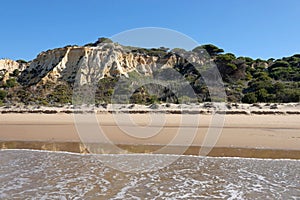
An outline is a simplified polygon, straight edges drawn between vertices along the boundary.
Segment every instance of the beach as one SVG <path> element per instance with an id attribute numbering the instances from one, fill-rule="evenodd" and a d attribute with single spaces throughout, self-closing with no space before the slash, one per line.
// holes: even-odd
<path id="1" fill-rule="evenodd" d="M 252 114 L 248 115 L 240 114 L 228 114 L 224 116 L 224 127 L 221 122 L 218 127 L 221 131 L 213 148 L 208 155 L 213 156 L 258 157 L 256 158 L 300 158 L 300 119 L 299 115 L 280 115 L 268 114 L 262 115 Z M 64 113 L 54 114 L 26 113 L 18 114 L 0 114 L 0 142 L 2 149 L 37 149 L 57 151 L 64 151 L 84 153 L 91 153 L 82 142 L 78 133 L 78 124 L 85 123 L 78 120 L 78 116 L 83 117 L 88 114 L 68 114 Z M 165 121 L 158 133 L 150 137 L 144 138 L 139 137 L 140 132 L 130 135 L 123 132 L 122 128 L 131 128 L 133 125 L 127 122 L 116 121 L 116 114 L 110 113 L 99 114 L 90 114 L 96 117 L 103 132 L 110 142 L 130 152 L 147 153 L 155 152 L 164 146 L 169 145 L 171 140 L 177 135 L 179 128 L 183 133 L 191 129 L 196 131 L 192 142 L 187 142 L 184 135 L 165 152 L 159 151 L 161 153 L 166 153 L 171 154 L 176 152 L 177 147 L 187 146 L 183 154 L 192 155 L 198 155 L 210 125 L 213 115 L 209 114 L 202 115 L 188 114 L 184 114 L 185 122 L 182 121 L 183 114 L 163 114 Z M 151 131 L 155 129 L 162 124 L 155 124 L 149 117 L 149 113 L 142 114 L 126 114 L 139 126 L 144 127 Z M 101 146 L 103 153 L 109 153 L 109 149 L 105 149 L 105 142 Z M 196 127 L 194 121 L 197 117 L 199 122 Z M 85 122 L 88 127 L 90 122 Z"/>

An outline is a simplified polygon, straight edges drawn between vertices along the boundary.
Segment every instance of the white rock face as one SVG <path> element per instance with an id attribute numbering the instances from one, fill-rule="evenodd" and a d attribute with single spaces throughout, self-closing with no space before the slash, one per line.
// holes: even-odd
<path id="1" fill-rule="evenodd" d="M 16 69 L 17 69 L 21 71 L 23 71 L 26 67 L 26 65 L 25 64 L 21 64 L 13 60 L 7 59 L 0 59 L 0 71 L 4 71 L 10 73 L 11 73 Z"/>
<path id="2" fill-rule="evenodd" d="M 5 81 L 9 78 L 9 74 L 13 73 L 14 70 L 18 69 L 20 72 L 24 70 L 27 66 L 25 63 L 19 63 L 15 61 L 8 59 L 0 59 L 0 77 L 3 77 L 2 82 L 7 82 Z"/>
<path id="3" fill-rule="evenodd" d="M 80 81 L 81 84 L 89 83 L 105 77 L 128 76 L 127 72 L 135 71 L 146 76 L 152 75 L 154 70 L 161 68 L 165 68 L 172 67 L 179 62 L 184 62 L 173 55 L 167 58 L 161 58 L 157 56 L 149 56 L 144 54 L 134 53 L 124 49 L 122 46 L 112 43 L 104 43 L 94 47 L 79 47 L 75 46 L 55 49 L 40 53 L 35 60 L 31 62 L 29 67 L 23 72 L 20 78 L 25 85 L 39 84 L 43 84 L 47 82 L 56 82 L 60 80 L 70 82 L 74 82 L 75 78 Z"/>

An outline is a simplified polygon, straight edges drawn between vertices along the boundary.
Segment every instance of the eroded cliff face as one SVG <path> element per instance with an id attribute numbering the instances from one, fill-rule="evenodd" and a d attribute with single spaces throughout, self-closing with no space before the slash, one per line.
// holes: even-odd
<path id="1" fill-rule="evenodd" d="M 102 43 L 95 47 L 80 47 L 76 46 L 60 48 L 46 51 L 39 54 L 22 73 L 19 80 L 23 85 L 45 84 L 47 82 L 51 82 L 64 81 L 72 84 L 76 79 L 82 84 L 98 80 L 104 77 L 110 77 L 123 76 L 127 77 L 129 72 L 134 71 L 142 75 L 147 76 L 152 75 L 155 70 L 166 68 L 171 68 L 185 61 L 173 53 L 163 57 L 157 56 L 150 56 L 146 54 L 133 52 L 115 43 Z"/>
<path id="2" fill-rule="evenodd" d="M 0 70 L 3 71 L 10 73 L 11 73 L 16 69 L 20 70 L 21 72 L 24 68 L 25 70 L 26 65 L 9 59 L 0 59 Z"/>
<path id="3" fill-rule="evenodd" d="M 5 83 L 7 79 L 9 79 L 11 74 L 16 70 L 18 70 L 20 72 L 24 70 L 27 66 L 27 63 L 21 63 L 8 59 L 1 59 L 0 62 L 0 76 L 2 80 L 3 81 L 0 81 Z"/>

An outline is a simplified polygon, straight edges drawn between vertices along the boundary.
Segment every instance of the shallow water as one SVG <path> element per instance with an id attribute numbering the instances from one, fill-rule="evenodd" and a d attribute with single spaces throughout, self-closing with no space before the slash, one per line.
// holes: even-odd
<path id="1" fill-rule="evenodd" d="M 227 158 L 198 157 L 194 156 L 183 156 L 176 160 L 171 155 L 86 155 L 70 153 L 23 150 L 0 150 L 0 199 L 175 199 L 179 198 L 190 199 L 300 199 L 300 177 L 299 173 L 300 161 L 298 160 Z M 136 167 L 146 169 L 142 172 L 133 173 L 116 170 L 115 165 L 127 171 Z M 172 164 L 158 170 L 152 171 L 153 167 L 162 165 L 168 160 L 175 160 Z"/>

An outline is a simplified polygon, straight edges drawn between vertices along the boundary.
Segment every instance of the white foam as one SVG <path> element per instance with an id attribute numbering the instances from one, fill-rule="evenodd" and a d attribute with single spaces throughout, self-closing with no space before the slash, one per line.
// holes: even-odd
<path id="1" fill-rule="evenodd" d="M 45 150 L 25 149 L 0 149 L 0 151 L 24 151 L 41 152 L 50 153 L 67 154 L 83 156 L 89 156 L 93 155 L 98 156 L 109 156 L 113 157 L 128 156 L 142 156 L 169 157 L 184 157 L 199 158 L 206 159 L 204 158 L 215 159 L 230 159 L 237 160 L 235 159 L 242 160 L 264 160 L 269 161 L 267 160 L 274 161 L 291 161 L 300 162 L 300 159 L 277 158 L 258 158 L 238 157 L 227 157 L 219 156 L 221 157 L 214 156 L 210 156 L 190 155 L 186 155 L 166 154 L 160 154 L 144 153 L 140 153 L 120 154 L 92 154 L 94 153 L 85 154 L 72 152 L 62 151 L 53 151 Z"/>
<path id="2" fill-rule="evenodd" d="M 113 199 L 126 199 L 129 197 L 126 197 L 126 192 L 127 194 L 129 190 L 135 187 L 138 181 L 138 179 L 134 177 L 132 178 L 131 179 L 129 183 L 128 182 L 126 186 L 122 188 L 120 192 L 119 191 Z M 140 199 L 139 197 L 138 199 Z M 132 199 L 132 196 L 131 197 Z"/>
<path id="3" fill-rule="evenodd" d="M 211 157 L 187 156 L 182 156 L 174 163 L 159 171 L 132 174 L 114 170 L 102 164 L 101 165 L 89 154 L 85 155 L 76 153 L 57 152 L 36 150 L 3 150 L 11 153 L 6 154 L 2 152 L 0 159 L 4 164 L 0 166 L 0 170 L 6 176 L 0 176 L 0 193 L 3 197 L 14 195 L 18 198 L 30 199 L 33 195 L 39 199 L 43 198 L 59 199 L 62 193 L 68 199 L 84 199 L 93 191 L 98 197 L 106 198 L 105 194 L 115 194 L 114 199 L 121 199 L 127 198 L 136 199 L 147 196 L 152 199 L 155 197 L 158 199 L 191 198 L 198 198 L 203 199 L 208 197 L 215 198 L 237 199 L 248 198 L 247 194 L 256 195 L 262 195 L 262 197 L 278 198 L 282 198 L 287 195 L 295 195 L 299 190 L 296 189 L 299 183 L 295 175 L 299 166 L 299 161 L 291 160 L 281 160 L 282 162 L 273 162 L 274 160 L 259 159 Z M 126 154 L 128 155 L 110 154 L 103 155 L 95 154 L 99 157 L 110 157 L 112 162 L 118 162 L 126 167 L 126 162 L 130 161 L 143 162 L 145 166 L 149 160 L 163 160 L 175 155 L 155 154 Z M 150 162 L 149 165 L 154 164 Z"/>
<path id="4" fill-rule="evenodd" d="M 27 152 L 25 151 L 31 152 L 35 152 L 48 153 L 52 153 L 65 154 L 78 155 L 82 156 L 83 155 L 92 155 L 90 154 L 84 154 L 72 152 L 62 151 L 54 151 L 44 150 L 28 149 L 0 149 L 0 151 L 22 151 Z"/>

